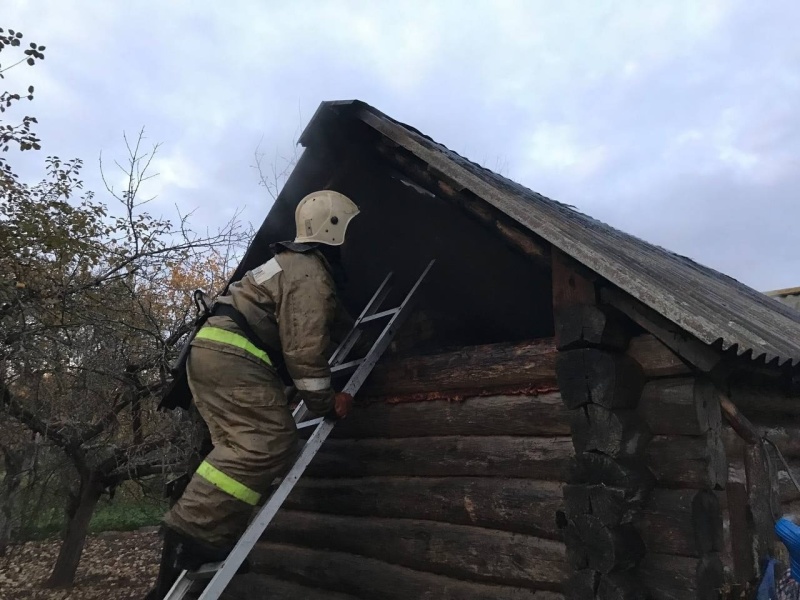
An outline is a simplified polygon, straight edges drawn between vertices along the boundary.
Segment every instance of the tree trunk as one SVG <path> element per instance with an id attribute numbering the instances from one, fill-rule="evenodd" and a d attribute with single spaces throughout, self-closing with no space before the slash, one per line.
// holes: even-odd
<path id="1" fill-rule="evenodd" d="M 55 565 L 46 585 L 51 588 L 72 586 L 88 532 L 90 521 L 102 492 L 102 487 L 98 481 L 96 473 L 91 473 L 86 477 L 81 479 L 81 483 L 74 512 L 70 510 L 66 532 Z"/>
<path id="2" fill-rule="evenodd" d="M 5 557 L 10 539 L 13 520 L 14 507 L 17 503 L 16 495 L 21 483 L 23 467 L 22 457 L 11 449 L 0 446 L 4 454 L 5 474 L 0 491 L 0 557 Z"/>

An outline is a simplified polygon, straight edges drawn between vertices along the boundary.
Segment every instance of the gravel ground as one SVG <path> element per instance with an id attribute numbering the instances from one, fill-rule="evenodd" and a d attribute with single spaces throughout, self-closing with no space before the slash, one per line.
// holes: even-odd
<path id="1" fill-rule="evenodd" d="M 161 541 L 155 531 L 141 532 L 112 532 L 90 537 L 82 556 L 74 587 L 70 589 L 52 590 L 44 589 L 43 584 L 49 574 L 58 552 L 59 541 L 30 542 L 11 547 L 7 556 L 0 559 L 0 600 L 110 600 L 141 600 L 150 588 L 157 574 Z"/>

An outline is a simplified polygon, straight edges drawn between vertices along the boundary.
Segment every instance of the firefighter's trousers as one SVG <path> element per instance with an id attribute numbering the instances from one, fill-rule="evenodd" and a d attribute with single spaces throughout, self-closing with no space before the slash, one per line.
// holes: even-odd
<path id="1" fill-rule="evenodd" d="M 233 546 L 245 529 L 254 507 L 267 499 L 263 497 L 274 478 L 284 474 L 297 452 L 297 430 L 285 397 L 283 384 L 275 371 L 266 365 L 231 353 L 193 346 L 187 364 L 189 386 L 198 409 L 209 429 L 214 447 L 195 473 L 180 499 L 165 516 L 164 521 L 167 526 L 192 537 L 220 547 Z"/>

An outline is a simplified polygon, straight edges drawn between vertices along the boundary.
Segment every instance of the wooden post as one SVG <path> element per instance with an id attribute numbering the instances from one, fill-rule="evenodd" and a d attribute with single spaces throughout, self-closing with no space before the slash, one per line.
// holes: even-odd
<path id="1" fill-rule="evenodd" d="M 647 597 L 635 571 L 645 552 L 645 545 L 632 521 L 652 485 L 652 476 L 644 464 L 644 449 L 650 438 L 650 432 L 636 410 L 645 382 L 644 372 L 640 364 L 624 352 L 628 347 L 631 329 L 628 321 L 612 308 L 598 305 L 595 283 L 589 273 L 563 253 L 553 250 L 552 255 L 553 295 L 556 346 L 559 351 L 556 370 L 562 401 L 571 414 L 571 433 L 576 455 L 564 493 L 566 511 L 561 518 L 568 559 L 574 570 L 567 585 L 569 598 L 619 598 L 634 599 Z"/>
<path id="2" fill-rule="evenodd" d="M 774 531 L 775 517 L 780 515 L 773 516 L 773 510 L 780 507 L 773 489 L 765 454 L 766 448 L 760 444 L 749 444 L 744 447 L 744 460 L 747 483 L 747 491 L 754 529 L 753 550 L 757 572 L 760 576 L 762 562 L 768 556 L 775 556 L 776 538 Z"/>
<path id="3" fill-rule="evenodd" d="M 762 435 L 759 429 L 743 415 L 736 405 L 725 394 L 719 394 L 722 412 L 728 422 L 745 443 L 743 449 L 743 455 L 746 477 L 746 490 L 749 508 L 748 521 L 752 520 L 752 558 L 754 570 L 757 576 L 761 576 L 761 569 L 764 559 L 769 556 L 776 557 L 777 539 L 774 530 L 774 522 L 780 515 L 780 503 L 777 482 L 777 472 L 771 472 L 767 454 L 768 448 L 762 441 Z M 736 540 L 741 545 L 743 538 L 749 541 L 750 533 L 742 533 Z"/>

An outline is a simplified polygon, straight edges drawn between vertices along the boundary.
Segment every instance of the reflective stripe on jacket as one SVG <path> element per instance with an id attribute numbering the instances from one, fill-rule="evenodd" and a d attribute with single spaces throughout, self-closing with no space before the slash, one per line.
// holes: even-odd
<path id="1" fill-rule="evenodd" d="M 232 306 L 243 315 L 252 329 L 267 347 L 281 350 L 287 369 L 303 399 L 311 411 L 317 414 L 327 413 L 333 406 L 333 398 L 327 354 L 338 303 L 333 279 L 326 261 L 318 251 L 296 252 L 287 250 L 276 255 L 273 259 L 250 271 L 239 281 L 231 284 L 227 294 L 216 301 Z M 210 333 L 215 329 L 237 334 L 246 340 L 231 318 L 212 316 L 191 344 L 239 355 L 250 360 L 266 361 L 244 345 L 221 340 L 219 334 Z"/>

